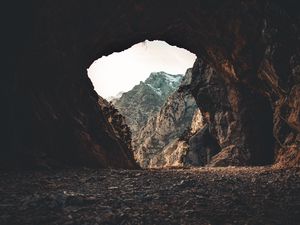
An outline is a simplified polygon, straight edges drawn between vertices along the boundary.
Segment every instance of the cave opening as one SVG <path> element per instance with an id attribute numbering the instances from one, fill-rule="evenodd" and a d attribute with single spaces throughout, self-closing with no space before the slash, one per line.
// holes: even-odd
<path id="1" fill-rule="evenodd" d="M 119 96 L 124 92 L 131 90 L 134 86 L 147 79 L 152 72 L 164 72 L 173 75 L 184 75 L 187 69 L 192 67 L 194 62 L 196 59 L 196 55 L 185 49 L 167 43 L 167 42 L 160 40 L 146 40 L 134 44 L 130 47 L 118 52 L 114 52 L 106 56 L 102 56 L 94 61 L 87 70 L 88 71 L 88 75 L 92 82 L 97 93 L 102 97 L 108 100 L 110 100 Z"/>
<path id="2" fill-rule="evenodd" d="M 170 45 L 162 40 L 149 41 L 147 40 L 136 44 L 124 51 L 104 56 L 93 62 L 87 71 L 96 91 L 99 95 L 99 105 L 117 135 L 133 150 L 135 158 L 142 167 L 158 168 L 190 165 L 195 166 L 203 166 L 208 163 L 211 157 L 220 151 L 217 142 L 210 144 L 212 137 L 204 138 L 209 135 L 207 131 L 200 131 L 204 126 L 201 113 L 191 92 L 192 72 L 192 67 L 196 59 L 196 55 L 185 49 Z"/>
<path id="3" fill-rule="evenodd" d="M 1 171 L 0 188 L 0 224 L 218 224 L 284 224 L 297 225 L 299 220 L 300 156 L 300 14 L 297 0 L 262 0 L 240 0 L 142 1 L 134 0 L 102 1 L 96 0 L 76 1 L 27 1 L 20 5 L 10 0 L 9 10 L 4 10 L 4 66 L 2 88 L 4 94 L 2 134 L 3 142 L 0 152 L 0 167 L 11 171 Z M 179 168 L 159 170 L 141 169 L 135 161 L 126 136 L 126 125 L 113 127 L 110 122 L 122 120 L 122 116 L 110 106 L 100 107 L 101 101 L 87 73 L 87 69 L 96 58 L 124 50 L 146 38 L 150 40 L 164 40 L 169 44 L 182 47 L 196 54 L 197 58 L 192 69 L 187 72 L 193 75 L 191 85 L 182 86 L 157 119 L 153 119 L 149 128 L 139 133 L 145 138 L 138 152 L 138 157 L 146 158 L 142 167 L 172 165 L 183 155 L 182 161 L 192 165 L 201 158 L 203 165 L 210 163 L 206 168 Z M 182 123 L 174 123 L 182 106 L 179 101 L 189 89 L 200 111 L 193 119 L 204 122 L 205 126 L 200 130 L 188 128 L 163 153 L 165 158 L 153 151 L 146 155 L 141 152 L 149 146 L 162 143 L 161 133 L 173 133 L 172 122 L 178 129 Z M 110 90 L 126 81 L 131 76 L 123 74 L 124 67 L 137 67 L 138 63 L 131 65 L 127 63 L 112 66 L 105 76 L 110 77 L 113 67 L 119 67 L 124 78 L 105 86 Z M 195 147 L 206 154 L 201 155 L 177 150 Z M 274 162 L 273 166 L 260 167 Z M 22 171 L 28 167 L 32 171 Z M 155 130 L 156 123 L 161 125 Z"/>
<path id="4" fill-rule="evenodd" d="M 115 166 L 127 166 L 127 152 L 108 130 L 102 120 L 96 121 L 104 112 L 97 109 L 98 96 L 94 91 L 90 81 L 87 76 L 86 70 L 96 58 L 124 50 L 136 43 L 145 40 L 164 40 L 169 44 L 182 47 L 195 53 L 198 58 L 203 57 L 202 63 L 192 69 L 191 73 L 195 74 L 191 90 L 201 111 L 208 114 L 209 132 L 218 141 L 221 151 L 220 160 L 232 155 L 240 156 L 235 152 L 243 152 L 244 162 L 237 165 L 264 165 L 273 161 L 275 148 L 277 160 L 279 150 L 284 159 L 286 149 L 291 149 L 291 155 L 297 147 L 297 117 L 298 113 L 296 100 L 297 88 L 290 85 L 298 71 L 296 67 L 298 59 L 290 45 L 287 51 L 277 48 L 278 54 L 271 51 L 270 38 L 273 34 L 273 21 L 260 23 L 269 18 L 253 17 L 240 17 L 246 13 L 255 12 L 259 9 L 250 4 L 248 8 L 238 4 L 233 9 L 229 3 L 223 3 L 218 6 L 218 17 L 212 16 L 213 6 L 195 2 L 199 7 L 191 7 L 179 2 L 178 11 L 173 9 L 166 15 L 165 11 L 149 2 L 140 7 L 132 6 L 129 13 L 116 12 L 124 17 L 108 17 L 104 13 L 100 19 L 97 11 L 86 10 L 82 15 L 87 19 L 79 20 L 78 27 L 70 27 L 70 30 L 64 30 L 65 19 L 51 21 L 51 28 L 44 30 L 37 38 L 40 42 L 26 60 L 20 62 L 19 69 L 15 71 L 17 80 L 16 93 L 26 93 L 23 103 L 15 107 L 14 121 L 19 121 L 25 127 L 14 133 L 11 128 L 15 143 L 12 147 L 17 156 L 22 154 L 41 159 L 42 152 L 60 160 L 69 161 L 68 156 L 73 155 L 72 161 L 86 165 Z M 109 90 L 120 84 L 124 84 L 130 76 L 124 75 L 111 85 L 103 85 Z M 269 105 L 259 110 L 253 109 L 264 104 L 263 96 L 268 96 Z M 283 33 L 295 34 L 289 27 L 279 26 Z M 112 66 L 122 69 L 126 67 L 138 67 L 137 63 L 132 65 L 125 62 L 125 66 L 120 65 Z M 154 137 L 146 142 L 159 143 L 160 139 Z M 65 32 L 66 36 L 75 37 L 70 42 L 59 31 Z M 286 60 L 282 62 L 279 56 L 281 51 Z M 264 25 L 261 33 L 256 30 L 260 25 Z M 133 20 L 130 14 L 138 16 L 139 20 Z M 227 161 L 214 165 L 230 165 Z M 23 74 L 31 74 L 29 80 Z M 273 90 L 277 83 L 281 88 Z M 16 150 L 24 147 L 20 154 Z M 276 136 L 276 143 L 271 136 Z M 48 132 L 45 136 L 41 130 Z M 107 78 L 112 76 L 108 71 Z M 182 15 L 182 19 L 178 19 L 178 15 Z M 223 10 L 226 5 L 228 12 Z M 99 5 L 91 7 L 97 9 Z M 114 92 L 108 96 L 118 94 Z M 24 115 L 23 119 L 17 115 Z M 59 18 L 63 15 L 55 15 Z M 214 74 L 209 70 L 215 70 Z M 250 121 L 250 115 L 254 115 Z M 120 157 L 117 161 L 116 155 Z"/>
<path id="5" fill-rule="evenodd" d="M 202 61 L 199 56 L 196 61 L 196 55 L 185 49 L 170 45 L 164 41 L 158 40 L 150 41 L 146 40 L 133 45 L 129 48 L 100 58 L 94 61 L 87 70 L 89 76 L 99 97 L 99 106 L 114 133 L 133 153 L 135 159 L 142 168 L 153 168 L 201 166 L 259 166 L 272 164 L 275 158 L 274 153 L 275 143 L 273 135 L 273 112 L 269 100 L 245 87 L 237 87 L 242 102 L 237 116 L 230 97 L 232 91 L 220 77 L 219 72 L 209 63 Z M 195 93 L 195 88 L 202 91 L 208 88 L 204 93 Z M 232 143 L 223 140 L 233 138 L 237 140 Z M 195 86 L 195 84 L 204 83 L 207 87 Z M 233 108 L 228 112 L 227 107 Z M 207 115 L 210 119 L 205 118 Z"/>

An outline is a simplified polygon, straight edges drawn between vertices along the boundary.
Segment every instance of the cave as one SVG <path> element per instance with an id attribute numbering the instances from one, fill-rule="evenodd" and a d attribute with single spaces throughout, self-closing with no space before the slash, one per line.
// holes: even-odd
<path id="1" fill-rule="evenodd" d="M 1 77 L 2 111 L 0 162 L 0 224 L 213 224 L 280 224 L 299 225 L 300 181 L 300 28 L 299 3 L 295 0 L 194 0 L 178 1 L 128 0 L 110 1 L 48 0 L 40 1 L 30 0 L 17 2 L 11 1 L 3 6 L 3 24 L 2 29 L 4 65 Z M 87 69 L 96 59 L 125 49 L 144 40 L 163 40 L 172 45 L 184 48 L 196 54 L 197 58 L 191 70 L 192 81 L 189 87 L 206 124 L 205 136 L 198 138 L 217 151 L 215 156 L 206 158 L 210 165 L 197 168 L 143 169 L 138 165 L 128 144 L 118 136 L 107 120 L 107 112 L 99 107 L 99 98 L 87 73 Z"/>
<path id="2" fill-rule="evenodd" d="M 6 45 L 5 52 L 7 65 L 3 85 L 3 92 L 8 105 L 4 117 L 4 143 L 1 153 L 1 167 L 5 168 L 53 164 L 62 166 L 66 164 L 110 167 L 137 168 L 131 152 L 124 144 L 114 137 L 106 123 L 102 112 L 96 106 L 98 98 L 85 70 L 96 59 L 114 52 L 123 50 L 143 40 L 163 40 L 172 45 L 182 47 L 195 53 L 199 58 L 193 69 L 195 85 L 193 91 L 199 108 L 205 112 L 210 125 L 211 134 L 218 139 L 221 148 L 230 151 L 240 151 L 244 161 L 243 165 L 257 165 L 273 163 L 290 166 L 299 164 L 299 57 L 298 24 L 299 18 L 295 10 L 295 2 L 267 1 L 230 1 L 222 2 L 201 0 L 187 3 L 180 2 L 122 1 L 118 4 L 93 1 L 84 4 L 78 1 L 72 2 L 49 2 L 15 5 L 8 5 L 9 18 L 7 22 L 5 40 Z M 227 129 L 221 129 L 224 124 Z"/>
<path id="3" fill-rule="evenodd" d="M 204 143 L 209 142 L 204 140 L 201 130 L 203 126 L 200 112 L 190 89 L 192 78 L 192 67 L 196 59 L 196 55 L 184 49 L 172 46 L 161 40 L 150 41 L 146 40 L 132 46 L 124 51 L 114 53 L 96 60 L 88 69 L 88 75 L 92 82 L 95 90 L 99 95 L 99 105 L 116 134 L 126 143 L 134 154 L 134 158 L 142 168 L 160 168 L 186 166 L 201 166 L 205 165 L 198 156 L 206 154 Z M 212 156 L 216 149 L 211 149 Z"/>

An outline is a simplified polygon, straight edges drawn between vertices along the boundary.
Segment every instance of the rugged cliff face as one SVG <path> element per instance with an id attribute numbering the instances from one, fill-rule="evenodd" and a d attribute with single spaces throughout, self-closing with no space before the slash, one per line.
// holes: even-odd
<path id="1" fill-rule="evenodd" d="M 201 150 L 203 155 L 203 143 L 191 141 L 193 138 L 204 126 L 202 118 L 200 111 L 196 109 L 193 117 L 191 121 L 186 120 L 184 123 L 188 126 L 180 133 L 182 134 L 177 133 L 173 138 L 166 141 L 165 146 L 155 146 L 158 148 L 154 150 L 154 154 L 147 154 L 149 149 L 141 149 L 145 151 L 142 157 L 149 158 L 149 164 L 146 165 L 151 168 L 174 167 L 199 166 L 203 166 L 207 163 L 201 162 L 200 161 Z M 146 159 L 141 158 L 137 158 L 138 163 L 141 159 L 143 163 Z"/>
<path id="2" fill-rule="evenodd" d="M 125 117 L 119 113 L 119 112 L 114 106 L 111 102 L 109 102 L 100 96 L 99 97 L 99 105 L 106 119 L 110 125 L 114 135 L 119 139 L 121 144 L 125 144 L 127 148 L 126 152 L 128 152 L 128 154 L 132 159 L 132 147 L 131 143 L 132 139 L 131 135 L 132 135 L 131 131 L 127 124 L 126 125 Z"/>
<path id="3" fill-rule="evenodd" d="M 168 74 L 164 72 L 153 72 L 143 83 L 142 81 L 131 90 L 127 92 L 123 93 L 119 99 L 114 99 L 113 103 L 118 110 L 125 116 L 126 122 L 130 127 L 132 131 L 134 139 L 138 134 L 143 126 L 144 127 L 148 119 L 156 114 L 164 103 L 170 94 L 176 90 L 180 84 L 183 76 L 181 75 L 174 75 Z"/>
<path id="4" fill-rule="evenodd" d="M 149 119 L 147 123 L 138 135 L 133 138 L 133 147 L 136 160 L 137 160 L 142 167 L 157 167 L 170 166 L 170 159 L 165 159 L 176 154 L 178 156 L 172 160 L 173 164 L 180 160 L 183 150 L 176 151 L 171 149 L 178 147 L 168 146 L 170 144 L 177 138 L 187 129 L 190 127 L 196 108 L 196 103 L 190 92 L 190 84 L 192 76 L 192 72 L 190 68 L 186 73 L 178 90 L 170 96 L 157 114 Z M 164 149 L 167 146 L 166 150 Z"/>
<path id="5" fill-rule="evenodd" d="M 2 132 L 3 143 L 0 158 L 2 167 L 14 167 L 26 164 L 32 166 L 39 162 L 53 160 L 57 162 L 108 167 L 130 167 L 130 161 L 115 137 L 107 131 L 105 119 L 98 106 L 98 98 L 86 74 L 86 69 L 95 59 L 113 52 L 123 50 L 140 41 L 159 39 L 164 40 L 171 44 L 186 48 L 201 58 L 195 68 L 213 68 L 216 72 L 213 83 L 200 82 L 211 79 L 194 77 L 200 80 L 193 91 L 200 109 L 207 113 L 210 126 L 210 134 L 219 141 L 223 149 L 227 147 L 243 156 L 244 163 L 262 164 L 271 162 L 273 158 L 278 165 L 288 166 L 299 165 L 300 159 L 300 120 L 299 116 L 300 92 L 300 27 L 299 6 L 296 0 L 285 1 L 277 0 L 231 0 L 225 1 L 207 0 L 175 1 L 138 1 L 134 0 L 104 1 L 33 1 L 16 3 L 11 2 L 9 7 L 4 10 L 3 43 L 3 53 L 5 57 L 1 92 L 5 98 Z M 212 88 L 216 93 L 203 89 L 202 86 Z M 194 72 L 206 77 L 205 73 Z M 220 130 L 221 126 L 229 128 Z M 217 96 L 218 102 L 212 96 Z"/>
<path id="6" fill-rule="evenodd" d="M 227 166 L 228 165 L 263 165 L 273 163 L 274 157 L 274 138 L 272 134 L 273 125 L 272 116 L 272 109 L 266 97 L 260 95 L 240 84 L 226 84 L 226 81 L 209 65 L 199 58 L 195 64 L 193 70 L 193 80 L 192 85 L 193 93 L 208 125 L 209 133 L 217 139 L 220 146 L 223 149 L 219 156 L 215 156 L 213 165 Z M 215 162 L 217 158 L 223 163 Z M 230 151 L 230 153 L 225 154 L 225 152 Z"/>

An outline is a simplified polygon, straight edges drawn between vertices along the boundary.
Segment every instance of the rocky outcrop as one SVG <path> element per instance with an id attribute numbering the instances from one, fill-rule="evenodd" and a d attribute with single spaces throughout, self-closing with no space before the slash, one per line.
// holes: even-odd
<path id="1" fill-rule="evenodd" d="M 191 69 L 188 69 L 178 90 L 170 96 L 157 114 L 148 120 L 148 122 L 138 135 L 133 140 L 133 147 L 136 160 L 137 160 L 142 167 L 157 167 L 170 166 L 174 164 L 179 164 L 182 157 L 185 151 L 185 143 L 173 143 L 185 130 L 190 128 L 193 116 L 197 107 L 195 101 L 190 92 L 190 84 L 192 76 Z"/>
<path id="2" fill-rule="evenodd" d="M 131 150 L 132 148 L 131 143 L 132 139 L 131 135 L 132 135 L 131 131 L 127 124 L 126 125 L 125 117 L 119 113 L 119 112 L 114 106 L 111 102 L 109 102 L 100 96 L 99 97 L 99 105 L 106 119 L 111 126 L 112 129 L 117 138 L 121 140 L 121 142 L 126 144 L 128 149 Z M 130 157 L 132 157 L 132 154 L 130 154 Z"/>
<path id="3" fill-rule="evenodd" d="M 156 114 L 164 103 L 170 94 L 176 90 L 180 84 L 183 75 L 174 75 L 168 74 L 164 72 L 153 72 L 145 81 L 133 87 L 133 89 L 127 92 L 123 93 L 119 99 L 114 99 L 113 103 L 115 106 L 126 119 L 126 123 L 130 126 L 134 137 L 140 132 L 141 128 L 145 125 L 148 119 Z"/>
<path id="4" fill-rule="evenodd" d="M 274 139 L 272 133 L 272 109 L 267 98 L 256 93 L 250 90 L 245 86 L 241 84 L 226 84 L 226 80 L 221 77 L 211 66 L 201 59 L 198 59 L 194 65 L 193 72 L 192 91 L 196 99 L 199 107 L 204 116 L 204 121 L 208 124 L 209 132 L 215 138 L 222 149 L 219 156 L 215 156 L 213 165 L 220 165 L 215 161 L 218 159 L 222 160 L 221 166 L 236 165 L 260 165 L 271 164 L 274 159 Z"/>
<path id="5" fill-rule="evenodd" d="M 204 124 L 200 110 L 196 110 L 192 120 L 191 126 L 183 132 L 180 136 L 164 147 L 162 151 L 157 154 L 152 158 L 150 162 L 149 167 L 159 168 L 164 167 L 194 167 L 205 166 L 209 164 L 211 166 L 219 166 L 210 164 L 212 157 L 221 151 L 221 149 L 216 139 L 209 133 L 207 124 Z"/>
<path id="6" fill-rule="evenodd" d="M 229 145 L 222 149 L 218 154 L 213 157 L 211 161 L 208 162 L 208 166 L 213 167 L 217 167 L 236 166 L 242 166 L 247 165 L 247 156 L 243 155 L 243 151 L 242 153 L 239 148 L 238 148 L 234 145 Z"/>
<path id="7" fill-rule="evenodd" d="M 1 93 L 4 99 L 1 131 L 3 143 L 0 152 L 1 167 L 33 166 L 37 161 L 52 159 L 57 162 L 108 167 L 130 167 L 130 161 L 114 135 L 107 129 L 105 119 L 98 106 L 98 97 L 88 79 L 86 70 L 93 61 L 102 56 L 126 49 L 134 44 L 146 40 L 165 40 L 170 44 L 185 48 L 202 57 L 204 63 L 200 68 L 210 67 L 216 71 L 214 80 L 219 88 L 210 83 L 211 90 L 218 91 L 214 94 L 200 85 L 195 85 L 194 95 L 201 110 L 209 117 L 211 133 L 221 144 L 222 150 L 232 145 L 239 147 L 236 151 L 243 152 L 247 164 L 260 164 L 271 163 L 273 158 L 278 165 L 287 166 L 299 165 L 300 161 L 299 75 L 300 57 L 300 26 L 299 5 L 296 0 L 285 1 L 275 0 L 234 0 L 220 1 L 210 0 L 188 1 L 139 1 L 135 0 L 105 1 L 30 1 L 17 3 L 8 2 L 3 13 L 2 39 L 4 44 L 2 51 L 5 58 L 2 68 Z M 223 96 L 218 96 L 219 92 L 225 91 Z M 197 72 L 198 76 L 204 75 Z"/>
<path id="8" fill-rule="evenodd" d="M 165 146 L 158 146 L 154 154 L 152 155 L 147 154 L 148 149 L 142 149 L 145 151 L 143 157 L 149 158 L 149 162 L 146 166 L 151 168 L 174 167 L 181 167 L 191 165 L 199 165 L 197 155 L 190 152 L 189 140 L 192 135 L 191 128 L 193 125 L 190 124 L 190 126 L 186 127 L 181 134 L 179 133 L 172 139 L 167 141 Z M 186 123 L 190 123 L 195 124 L 197 120 L 198 115 L 201 115 L 199 110 L 195 110 L 192 122 L 186 121 Z M 138 163 L 142 159 L 137 158 Z M 202 126 L 202 119 L 200 122 Z M 144 158 L 142 162 L 146 161 Z"/>
<path id="9" fill-rule="evenodd" d="M 188 144 L 189 148 L 186 156 L 184 159 L 184 165 L 195 166 L 207 166 L 210 162 L 212 157 L 221 151 L 221 149 L 217 140 L 209 131 L 209 127 L 207 123 L 203 119 L 201 115 L 202 120 L 200 125 L 193 126 L 197 120 L 197 116 L 199 119 L 201 113 L 198 109 L 195 115 L 193 121 L 190 131 L 183 139 Z"/>

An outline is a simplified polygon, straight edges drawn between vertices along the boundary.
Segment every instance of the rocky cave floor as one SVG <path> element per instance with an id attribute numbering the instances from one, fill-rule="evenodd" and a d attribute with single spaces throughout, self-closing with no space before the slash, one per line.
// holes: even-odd
<path id="1" fill-rule="evenodd" d="M 229 224 L 259 224 L 266 225 L 270 224 L 291 225 L 300 225 L 300 168 L 286 169 L 273 169 L 269 167 L 241 168 L 230 168 L 171 169 L 159 170 L 123 170 L 69 169 L 61 171 L 19 172 L 0 172 L 0 224 L 76 224 L 80 225 L 115 224 L 208 224 L 214 225 Z"/>

